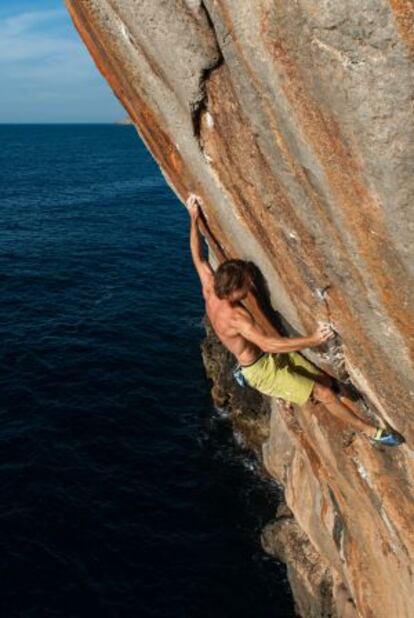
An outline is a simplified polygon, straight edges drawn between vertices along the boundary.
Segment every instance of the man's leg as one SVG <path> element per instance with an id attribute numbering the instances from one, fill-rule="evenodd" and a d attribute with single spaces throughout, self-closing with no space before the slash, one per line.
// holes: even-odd
<path id="1" fill-rule="evenodd" d="M 358 407 L 355 403 L 351 398 L 351 397 L 346 394 L 340 392 L 337 396 L 341 403 L 347 407 L 350 411 L 360 418 L 360 411 Z"/>
<path id="2" fill-rule="evenodd" d="M 356 407 L 350 400 L 346 398 L 346 403 L 339 400 L 336 394 L 327 384 L 316 383 L 312 392 L 313 397 L 318 401 L 324 404 L 327 409 L 336 417 L 352 428 L 356 430 L 364 433 L 371 437 L 375 436 L 376 428 L 369 423 L 362 420 L 356 413 Z"/>

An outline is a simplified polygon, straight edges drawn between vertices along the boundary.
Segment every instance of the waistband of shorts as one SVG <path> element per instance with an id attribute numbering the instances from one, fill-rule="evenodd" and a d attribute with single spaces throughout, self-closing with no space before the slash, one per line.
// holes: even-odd
<path id="1" fill-rule="evenodd" d="M 247 365 L 241 365 L 240 363 L 240 369 L 248 368 L 253 366 L 257 363 L 264 357 L 266 353 L 264 352 L 262 352 L 257 359 L 253 362 Z"/>

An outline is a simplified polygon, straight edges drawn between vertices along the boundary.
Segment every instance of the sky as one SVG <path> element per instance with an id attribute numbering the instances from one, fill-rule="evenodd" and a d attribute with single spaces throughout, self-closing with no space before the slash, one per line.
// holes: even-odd
<path id="1" fill-rule="evenodd" d="M 113 122 L 124 118 L 126 113 L 95 66 L 72 23 L 62 0 L 0 0 L 0 123 Z"/>

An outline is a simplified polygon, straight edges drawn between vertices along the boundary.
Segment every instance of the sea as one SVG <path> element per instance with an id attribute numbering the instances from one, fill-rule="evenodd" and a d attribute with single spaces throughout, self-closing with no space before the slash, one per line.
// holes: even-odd
<path id="1" fill-rule="evenodd" d="M 132 126 L 104 125 L 0 125 L 0 551 L 0 618 L 279 618 L 295 616 L 284 566 L 264 554 L 260 544 L 260 530 L 275 514 L 279 498 L 278 488 L 260 472 L 252 455 L 234 438 L 226 412 L 214 410 L 201 359 L 200 344 L 204 336 L 202 298 L 190 258 L 188 215 L 167 184 Z"/>

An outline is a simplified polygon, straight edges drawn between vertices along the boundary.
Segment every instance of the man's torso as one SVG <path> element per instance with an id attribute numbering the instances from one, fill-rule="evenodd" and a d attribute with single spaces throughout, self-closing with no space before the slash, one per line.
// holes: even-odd
<path id="1" fill-rule="evenodd" d="M 212 326 L 216 334 L 225 347 L 233 354 L 241 365 L 248 365 L 255 362 L 262 352 L 257 346 L 247 340 L 238 333 L 234 325 L 236 311 L 240 311 L 240 307 L 233 307 L 227 300 L 221 300 L 211 291 L 206 298 L 206 311 Z"/>

